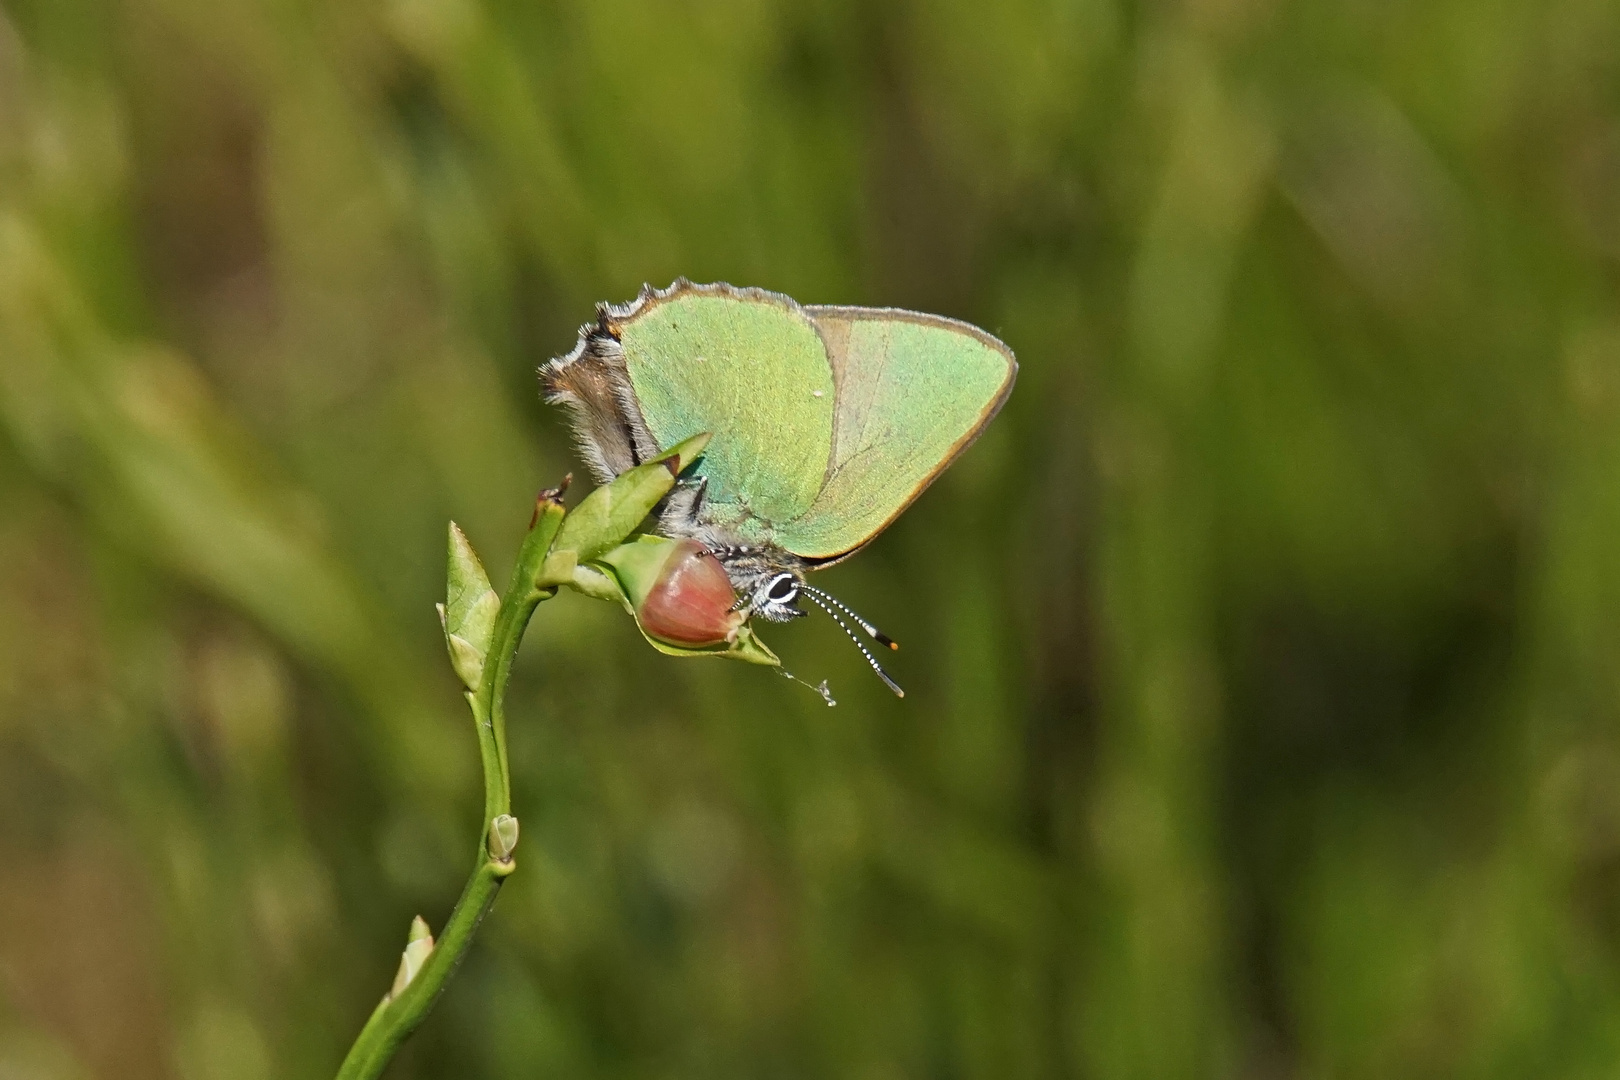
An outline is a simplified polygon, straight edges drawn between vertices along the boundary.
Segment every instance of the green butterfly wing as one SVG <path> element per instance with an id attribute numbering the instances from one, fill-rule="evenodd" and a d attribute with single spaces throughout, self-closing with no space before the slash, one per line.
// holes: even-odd
<path id="1" fill-rule="evenodd" d="M 881 532 L 978 436 L 1009 395 L 1017 372 L 1013 354 L 1003 343 L 973 326 L 947 318 L 891 309 L 805 306 L 823 336 L 836 389 L 832 447 L 820 489 L 804 512 L 776 526 L 775 540 L 787 550 L 813 561 L 833 561 L 851 554 Z"/>
<path id="2" fill-rule="evenodd" d="M 708 479 L 703 517 L 750 540 L 772 541 L 774 526 L 803 517 L 814 505 L 826 474 L 833 438 L 835 391 L 833 373 L 818 329 L 801 307 L 787 297 L 755 289 L 694 285 L 680 280 L 668 290 L 648 293 L 624 312 L 609 312 L 610 329 L 619 339 L 640 413 L 657 446 L 667 447 L 701 431 L 716 435 L 694 471 Z"/>
<path id="3" fill-rule="evenodd" d="M 745 540 L 773 543 L 812 562 L 833 562 L 852 553 L 882 531 L 974 440 L 1008 397 L 1017 367 L 1008 347 L 975 327 L 952 319 L 892 309 L 800 306 L 788 297 L 762 290 L 682 281 L 663 291 L 650 291 L 624 309 L 608 309 L 605 326 L 619 341 L 639 413 L 657 447 L 668 447 L 704 430 L 715 436 L 694 471 L 708 480 L 702 513 L 705 522 L 731 529 Z"/>

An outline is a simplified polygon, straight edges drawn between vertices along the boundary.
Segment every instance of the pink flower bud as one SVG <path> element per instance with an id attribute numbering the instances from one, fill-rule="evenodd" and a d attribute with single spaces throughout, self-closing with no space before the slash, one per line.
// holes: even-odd
<path id="1" fill-rule="evenodd" d="M 719 561 L 700 543 L 690 539 L 677 542 L 661 573 L 638 607 L 636 617 L 649 634 L 678 645 L 699 646 L 732 641 L 745 616 L 732 609 L 737 599 L 728 576 Z"/>
<path id="2" fill-rule="evenodd" d="M 681 647 L 701 647 L 733 642 L 745 618 L 742 612 L 732 610 L 737 598 L 723 566 L 704 546 L 692 539 L 672 540 L 659 537 L 644 536 L 605 555 L 603 561 L 612 566 L 643 630 L 651 636 Z"/>

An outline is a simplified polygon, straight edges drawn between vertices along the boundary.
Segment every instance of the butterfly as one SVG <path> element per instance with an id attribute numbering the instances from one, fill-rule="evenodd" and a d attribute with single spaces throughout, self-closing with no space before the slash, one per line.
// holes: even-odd
<path id="1" fill-rule="evenodd" d="M 709 431 L 714 437 L 655 514 L 654 531 L 669 538 L 697 540 L 720 561 L 747 615 L 782 622 L 808 613 L 796 604 L 806 596 L 842 626 L 891 689 L 901 691 L 840 617 L 841 611 L 877 642 L 895 648 L 892 641 L 838 600 L 805 582 L 806 573 L 843 561 L 873 540 L 977 438 L 1011 394 L 1018 367 L 1008 346 L 975 326 L 945 317 L 887 308 L 803 305 L 778 292 L 678 280 L 666 290 L 645 289 L 627 305 L 598 305 L 596 322 L 582 326 L 576 348 L 541 368 L 546 400 L 567 407 L 580 451 L 597 482 L 604 482 L 692 435 Z"/>

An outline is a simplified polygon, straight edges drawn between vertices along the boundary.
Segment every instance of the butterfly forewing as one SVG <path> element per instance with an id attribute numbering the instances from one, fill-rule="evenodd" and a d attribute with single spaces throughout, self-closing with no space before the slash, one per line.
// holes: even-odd
<path id="1" fill-rule="evenodd" d="M 714 523 L 734 527 L 743 535 L 769 540 L 775 525 L 802 517 L 815 501 L 826 473 L 833 433 L 834 385 L 824 346 L 814 324 L 793 301 L 761 291 L 687 285 L 644 305 L 616 326 L 641 414 L 657 444 L 667 446 L 702 431 L 715 435 L 696 470 L 708 480 L 703 513 Z"/>

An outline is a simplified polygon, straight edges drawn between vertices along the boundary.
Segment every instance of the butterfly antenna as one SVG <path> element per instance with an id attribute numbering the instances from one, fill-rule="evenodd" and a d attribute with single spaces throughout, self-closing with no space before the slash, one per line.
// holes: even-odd
<path id="1" fill-rule="evenodd" d="M 805 594 L 814 603 L 835 620 L 861 652 L 880 679 L 899 697 L 904 698 L 904 691 L 886 672 L 873 654 L 832 606 L 822 600 L 819 590 L 810 590 Z"/>
<path id="2" fill-rule="evenodd" d="M 801 589 L 812 593 L 836 607 L 846 615 L 874 640 L 892 650 L 898 650 L 900 645 L 832 595 L 807 584 L 801 584 Z"/>

